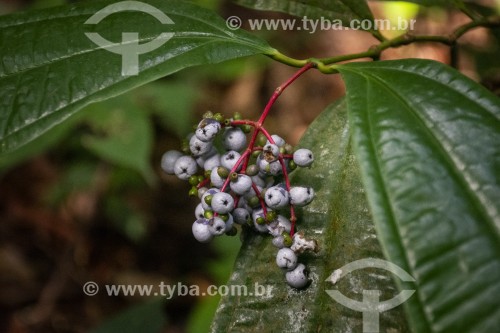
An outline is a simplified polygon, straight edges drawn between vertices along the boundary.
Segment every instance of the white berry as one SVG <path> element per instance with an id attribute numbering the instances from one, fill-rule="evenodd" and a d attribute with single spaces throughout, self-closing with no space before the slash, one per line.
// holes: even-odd
<path id="1" fill-rule="evenodd" d="M 217 134 L 221 127 L 220 123 L 214 119 L 206 118 L 201 121 L 198 125 L 198 127 L 195 132 L 195 135 L 199 140 L 207 142 L 213 140 Z"/>
<path id="2" fill-rule="evenodd" d="M 276 262 L 278 266 L 279 267 L 285 269 L 289 271 L 294 269 L 297 265 L 297 255 L 291 249 L 287 248 L 281 248 L 278 252 L 276 258 Z"/>
<path id="3" fill-rule="evenodd" d="M 297 166 L 302 167 L 310 167 L 314 160 L 314 157 L 312 151 L 308 149 L 298 149 L 293 155 L 293 160 L 296 164 Z"/>
<path id="4" fill-rule="evenodd" d="M 279 209 L 284 207 L 288 205 L 289 201 L 289 195 L 285 188 L 284 188 L 280 185 L 279 185 L 268 188 L 265 193 L 265 204 L 274 209 Z"/>
<path id="5" fill-rule="evenodd" d="M 177 160 L 174 165 L 174 172 L 177 177 L 182 180 L 188 180 L 190 176 L 194 175 L 197 171 L 197 164 L 195 160 L 195 159 L 190 156 L 182 156 L 177 159 Z"/>
<path id="6" fill-rule="evenodd" d="M 226 229 L 226 225 L 224 221 L 219 217 L 215 217 L 209 220 L 209 222 L 208 229 L 211 234 L 215 236 L 219 236 L 225 233 Z"/>
<path id="7" fill-rule="evenodd" d="M 293 205 L 300 206 L 298 207 L 304 206 L 310 203 L 314 198 L 314 191 L 311 187 L 307 187 L 297 186 L 296 187 L 292 187 L 290 190 L 290 203 Z"/>
<path id="8" fill-rule="evenodd" d="M 215 194 L 214 194 L 212 198 L 211 204 L 213 211 L 219 214 L 225 214 L 231 212 L 234 208 L 234 200 L 230 194 L 223 192 L 219 192 Z"/>
<path id="9" fill-rule="evenodd" d="M 288 284 L 293 287 L 299 289 L 305 287 L 308 283 L 309 281 L 308 276 L 308 272 L 304 264 L 298 264 L 294 270 L 287 272 L 285 276 Z"/>
<path id="10" fill-rule="evenodd" d="M 161 167 L 165 173 L 170 174 L 175 174 L 174 168 L 176 160 L 183 155 L 181 152 L 174 150 L 170 150 L 163 154 L 161 161 Z"/>
<path id="11" fill-rule="evenodd" d="M 211 142 L 205 142 L 199 139 L 195 136 L 191 136 L 189 143 L 190 150 L 193 155 L 193 156 L 198 157 L 203 155 L 211 151 L 213 146 Z"/>
<path id="12" fill-rule="evenodd" d="M 214 235 L 210 232 L 208 223 L 209 223 L 207 219 L 203 218 L 204 219 L 199 219 L 194 222 L 192 226 L 192 232 L 195 239 L 202 243 L 206 243 L 212 240 Z"/>
<path id="13" fill-rule="evenodd" d="M 246 145 L 246 136 L 244 132 L 239 128 L 227 128 L 224 133 L 223 143 L 224 147 L 228 150 L 241 151 Z"/>
<path id="14" fill-rule="evenodd" d="M 237 208 L 232 212 L 233 218 L 235 223 L 242 225 L 245 224 L 250 221 L 250 214 L 247 209 L 243 208 Z"/>
<path id="15" fill-rule="evenodd" d="M 245 194 L 251 190 L 252 186 L 252 180 L 249 176 L 242 174 L 238 174 L 237 179 L 233 181 L 230 182 L 230 187 L 233 192 L 240 196 Z"/>
<path id="16" fill-rule="evenodd" d="M 241 155 L 238 152 L 234 151 L 229 151 L 227 152 L 221 156 L 221 166 L 222 166 L 231 171 L 236 164 L 236 163 L 239 159 Z"/>

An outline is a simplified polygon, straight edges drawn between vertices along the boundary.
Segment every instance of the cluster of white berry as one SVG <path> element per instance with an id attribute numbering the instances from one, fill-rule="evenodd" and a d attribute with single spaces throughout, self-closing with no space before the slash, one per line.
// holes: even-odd
<path id="1" fill-rule="evenodd" d="M 193 235 L 199 241 L 205 243 L 222 234 L 233 235 L 237 233 L 236 225 L 249 225 L 259 232 L 272 234 L 273 239 L 272 243 L 279 249 L 276 259 L 276 264 L 286 272 L 286 281 L 294 288 L 303 288 L 309 283 L 308 274 L 304 265 L 298 263 L 297 255 L 305 251 L 317 251 L 316 241 L 306 239 L 302 233 L 294 233 L 296 219 L 294 207 L 300 207 L 308 204 L 314 199 L 314 191 L 311 187 L 291 186 L 288 174 L 298 167 L 309 167 L 314 161 L 313 153 L 307 149 L 295 150 L 278 135 L 270 135 L 260 123 L 242 119 L 238 113 L 233 118 L 224 119 L 222 115 L 208 112 L 197 126 L 195 133 L 190 135 L 183 146 L 183 151 L 169 150 L 162 156 L 161 167 L 167 174 L 174 174 L 180 179 L 189 181 L 192 186 L 190 195 L 199 197 L 200 201 L 195 211 L 196 220 L 192 226 Z M 249 143 L 247 136 L 253 130 Z"/>

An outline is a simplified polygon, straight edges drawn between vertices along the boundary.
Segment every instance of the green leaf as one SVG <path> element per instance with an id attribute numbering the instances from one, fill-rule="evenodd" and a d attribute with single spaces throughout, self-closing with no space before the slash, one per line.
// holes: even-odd
<path id="1" fill-rule="evenodd" d="M 116 332 L 125 333 L 134 333 L 138 332 L 149 333 L 160 333 L 165 328 L 167 320 L 164 309 L 165 299 L 157 298 L 141 304 L 132 306 L 121 313 L 103 323 L 98 327 L 92 330 L 91 333 L 112 333 Z"/>
<path id="2" fill-rule="evenodd" d="M 299 257 L 299 262 L 305 263 L 311 273 L 312 283 L 307 289 L 299 291 L 288 286 L 284 274 L 275 264 L 277 249 L 271 243 L 272 237 L 259 235 L 252 231 L 245 232 L 242 248 L 235 264 L 234 271 L 229 281 L 229 287 L 244 285 L 253 295 L 223 297 L 211 328 L 212 332 L 362 332 L 362 314 L 343 306 L 332 299 L 326 291 L 337 289 L 348 297 L 361 301 L 362 290 L 382 290 L 382 300 L 392 299 L 398 292 L 387 272 L 376 269 L 363 269 L 345 276 L 334 285 L 328 279 L 332 272 L 355 260 L 367 258 L 382 258 L 381 249 L 376 237 L 364 191 L 359 176 L 358 165 L 351 151 L 351 144 L 344 102 L 327 108 L 310 127 L 299 145 L 310 148 L 315 153 L 315 161 L 311 169 L 299 169 L 293 173 L 292 184 L 312 185 L 316 192 L 316 199 L 301 211 L 297 226 L 306 236 L 316 238 L 321 250 L 316 254 L 304 254 Z M 398 307 L 380 315 L 380 332 L 403 332 L 407 330 L 402 308 Z M 256 284 L 266 288 L 264 294 L 259 294 L 262 290 L 254 289 Z"/>
<path id="3" fill-rule="evenodd" d="M 129 95 L 123 95 L 98 104 L 93 105 L 83 111 L 86 115 L 86 121 L 92 129 L 93 133 L 87 135 L 82 138 L 82 142 L 85 147 L 103 159 L 120 166 L 132 169 L 138 172 L 143 176 L 145 180 L 151 183 L 155 180 L 155 176 L 150 164 L 150 158 L 153 140 L 152 125 L 146 112 L 144 112 L 131 102 Z"/>
<path id="4" fill-rule="evenodd" d="M 0 66 L 0 152 L 12 151 L 33 140 L 67 118 L 86 105 L 118 95 L 133 88 L 191 66 L 203 64 L 209 64 L 260 53 L 268 54 L 276 52 L 263 41 L 242 30 L 229 30 L 223 20 L 213 12 L 182 1 L 151 0 L 147 2 L 167 15 L 174 24 L 163 24 L 151 15 L 135 11 L 114 13 L 97 24 L 84 24 L 88 19 L 115 0 L 84 2 L 67 6 L 0 17 L 0 47 L 2 51 L 2 62 Z M 139 55 L 139 76 L 122 76 L 122 56 L 102 48 L 90 40 L 84 33 L 94 32 L 113 43 L 122 43 L 122 32 L 138 32 L 138 38 L 130 38 L 127 45 L 135 43 L 142 45 L 149 42 L 163 32 L 174 33 L 173 37 L 156 50 Z"/>
<path id="5" fill-rule="evenodd" d="M 410 273 L 417 280 L 417 293 L 406 304 L 414 332 L 494 332 L 500 327 L 500 313 L 497 305 L 500 286 L 500 100 L 484 88 L 448 66 L 428 60 L 400 60 L 396 61 L 346 64 L 338 66 L 347 86 L 347 102 L 355 149 L 380 241 L 383 245 L 387 258 Z"/>
<path id="6" fill-rule="evenodd" d="M 235 2 L 243 6 L 259 10 L 266 10 L 283 12 L 300 17 L 307 17 L 311 19 L 319 19 L 323 18 L 331 20 L 340 20 L 344 26 L 349 26 L 352 20 L 356 19 L 360 20 L 367 19 L 373 21 L 373 16 L 366 2 L 357 0 L 322 0 L 304 1 L 290 0 L 274 0 L 270 1 L 254 0 L 235 0 Z"/>

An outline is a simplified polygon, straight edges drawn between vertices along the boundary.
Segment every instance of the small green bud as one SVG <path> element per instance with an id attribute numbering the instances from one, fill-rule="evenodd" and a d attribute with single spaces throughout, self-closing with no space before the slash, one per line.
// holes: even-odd
<path id="1" fill-rule="evenodd" d="M 220 165 L 217 169 L 217 173 L 219 176 L 220 177 L 224 179 L 228 177 L 229 175 L 229 170 L 228 170 L 225 168 L 221 166 Z"/>
<path id="2" fill-rule="evenodd" d="M 283 243 L 285 247 L 289 247 L 291 246 L 293 242 L 292 239 L 288 233 L 285 232 L 282 234 L 283 238 Z"/>
<path id="3" fill-rule="evenodd" d="M 238 179 L 238 173 L 234 172 L 232 172 L 229 176 L 230 180 L 233 181 L 237 181 Z"/>
<path id="4" fill-rule="evenodd" d="M 212 211 L 208 210 L 207 209 L 204 213 L 204 217 L 207 219 L 212 219 L 214 214 L 213 213 Z"/>
<path id="5" fill-rule="evenodd" d="M 263 147 L 266 143 L 267 142 L 267 138 L 262 134 L 259 134 L 256 142 L 258 146 L 259 146 Z"/>
<path id="6" fill-rule="evenodd" d="M 205 196 L 205 200 L 204 198 L 206 204 L 210 206 L 211 205 L 212 197 L 214 196 L 210 195 Z"/>
<path id="7" fill-rule="evenodd" d="M 229 215 L 227 214 L 219 214 L 218 216 L 225 222 L 227 222 L 229 219 Z"/>
<path id="8" fill-rule="evenodd" d="M 217 113 L 214 115 L 214 119 L 220 123 L 223 123 L 225 121 L 224 117 L 221 113 Z"/>
<path id="9" fill-rule="evenodd" d="M 283 146 L 285 149 L 285 153 L 288 154 L 293 154 L 293 150 L 294 150 L 292 145 L 288 143 L 287 143 Z"/>
<path id="10" fill-rule="evenodd" d="M 265 218 L 261 217 L 259 217 L 256 219 L 256 223 L 260 225 L 265 224 L 266 222 Z"/>
<path id="11" fill-rule="evenodd" d="M 284 146 L 281 146 L 279 149 L 279 153 L 283 155 L 284 154 L 286 153 L 286 150 Z"/>
<path id="12" fill-rule="evenodd" d="M 261 151 L 257 150 L 252 152 L 252 157 L 257 158 L 261 153 Z"/>
<path id="13" fill-rule="evenodd" d="M 296 163 L 292 160 L 290 160 L 288 165 L 291 171 L 295 170 L 297 167 Z"/>
<path id="14" fill-rule="evenodd" d="M 268 211 L 266 215 L 266 221 L 269 223 L 273 221 L 277 218 L 277 213 L 274 211 Z"/>
<path id="15" fill-rule="evenodd" d="M 259 171 L 257 165 L 253 164 L 251 165 L 249 165 L 246 170 L 246 174 L 251 177 L 257 175 Z"/>
<path id="16" fill-rule="evenodd" d="M 205 178 L 210 179 L 211 174 L 211 170 L 207 170 L 204 172 Z"/>
<path id="17" fill-rule="evenodd" d="M 199 175 L 198 178 L 198 183 L 202 183 L 205 179 L 205 177 L 201 175 Z"/>
<path id="18" fill-rule="evenodd" d="M 248 203 L 250 207 L 254 208 L 258 206 L 260 203 L 259 198 L 256 196 L 254 196 L 249 199 L 248 198 Z"/>
<path id="19" fill-rule="evenodd" d="M 193 197 L 197 197 L 198 195 L 198 189 L 194 186 L 190 189 L 189 194 L 189 196 Z"/>
<path id="20" fill-rule="evenodd" d="M 245 124 L 247 125 L 242 125 L 241 128 L 244 133 L 250 133 L 252 129 L 252 126 L 250 125 Z"/>
<path id="21" fill-rule="evenodd" d="M 235 112 L 233 118 L 235 120 L 241 120 L 242 118 L 242 116 L 239 112 Z"/>
<path id="22" fill-rule="evenodd" d="M 199 184 L 198 177 L 199 176 L 194 175 L 188 178 L 190 179 L 188 181 L 190 185 L 195 186 Z"/>
<path id="23" fill-rule="evenodd" d="M 203 116 L 204 119 L 210 118 L 214 118 L 214 114 L 210 111 L 208 111 L 204 113 Z"/>

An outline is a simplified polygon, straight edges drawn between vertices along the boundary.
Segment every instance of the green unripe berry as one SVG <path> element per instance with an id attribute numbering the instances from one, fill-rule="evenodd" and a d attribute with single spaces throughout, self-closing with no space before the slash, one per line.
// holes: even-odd
<path id="1" fill-rule="evenodd" d="M 256 223 L 260 225 L 267 223 L 266 222 L 266 221 L 263 217 L 259 217 L 256 219 Z"/>
<path id="2" fill-rule="evenodd" d="M 214 116 L 214 120 L 218 121 L 219 123 L 223 123 L 225 121 L 224 116 L 220 113 L 216 113 Z"/>
<path id="3" fill-rule="evenodd" d="M 256 142 L 258 146 L 262 146 L 266 145 L 267 141 L 267 139 L 263 134 L 259 134 Z"/>
<path id="4" fill-rule="evenodd" d="M 214 215 L 212 211 L 208 210 L 207 209 L 204 213 L 204 217 L 207 219 L 209 219 L 209 220 L 213 218 L 213 214 Z"/>
<path id="5" fill-rule="evenodd" d="M 234 172 L 232 172 L 229 176 L 230 180 L 233 181 L 233 182 L 238 180 L 238 173 Z"/>
<path id="6" fill-rule="evenodd" d="M 240 120 L 242 119 L 242 115 L 238 112 L 235 112 L 233 116 L 233 119 L 236 120 Z"/>
<path id="7" fill-rule="evenodd" d="M 250 133 L 252 129 L 252 126 L 250 125 L 242 125 L 241 128 L 244 133 Z"/>
<path id="8" fill-rule="evenodd" d="M 217 169 L 217 173 L 219 176 L 220 177 L 224 179 L 228 177 L 229 175 L 229 170 L 221 166 L 220 165 Z"/>
<path id="9" fill-rule="evenodd" d="M 210 178 L 211 174 L 211 170 L 206 170 L 204 173 L 205 178 L 211 179 Z"/>
<path id="10" fill-rule="evenodd" d="M 194 175 L 188 178 L 190 179 L 188 181 L 190 185 L 195 186 L 199 184 L 198 177 L 199 176 Z"/>
<path id="11" fill-rule="evenodd" d="M 247 203 L 248 203 L 250 207 L 254 208 L 258 206 L 260 203 L 259 198 L 256 196 L 254 196 L 249 199 L 248 199 Z"/>
<path id="12" fill-rule="evenodd" d="M 213 196 L 209 194 L 210 195 L 205 196 L 205 200 L 204 198 L 206 204 L 210 206 L 212 201 Z"/>
<path id="13" fill-rule="evenodd" d="M 292 239 L 288 233 L 285 232 L 282 234 L 283 238 L 283 244 L 285 247 L 289 247 L 291 246 L 293 242 Z"/>
<path id="14" fill-rule="evenodd" d="M 246 170 L 246 174 L 251 177 L 257 175 L 259 171 L 257 165 L 253 164 L 249 166 L 248 166 Z"/>
<path id="15" fill-rule="evenodd" d="M 199 175 L 198 178 L 198 184 L 204 181 L 205 179 L 205 177 L 201 175 Z"/>
<path id="16" fill-rule="evenodd" d="M 286 153 L 286 150 L 284 146 L 280 146 L 282 147 L 279 147 L 279 153 L 283 155 L 284 154 Z"/>
<path id="17" fill-rule="evenodd" d="M 197 197 L 198 195 L 198 189 L 194 186 L 190 189 L 189 194 L 189 196 L 193 197 Z"/>
<path id="18" fill-rule="evenodd" d="M 225 222 L 227 222 L 229 219 L 229 215 L 227 214 L 219 214 L 218 216 Z"/>
<path id="19" fill-rule="evenodd" d="M 277 217 L 277 213 L 274 211 L 268 211 L 266 215 L 266 221 L 270 223 L 270 222 L 274 221 Z"/>
<path id="20" fill-rule="evenodd" d="M 290 170 L 292 171 L 296 169 L 297 167 L 296 163 L 292 160 L 290 160 L 288 165 Z"/>
<path id="21" fill-rule="evenodd" d="M 261 151 L 257 150 L 252 152 L 252 157 L 257 158 L 261 153 Z"/>
<path id="22" fill-rule="evenodd" d="M 210 111 L 208 111 L 204 113 L 203 116 L 204 119 L 211 118 L 213 119 L 214 118 L 214 114 Z"/>
<path id="23" fill-rule="evenodd" d="M 226 126 L 230 126 L 231 124 L 231 119 L 225 119 L 224 122 L 225 127 Z"/>

